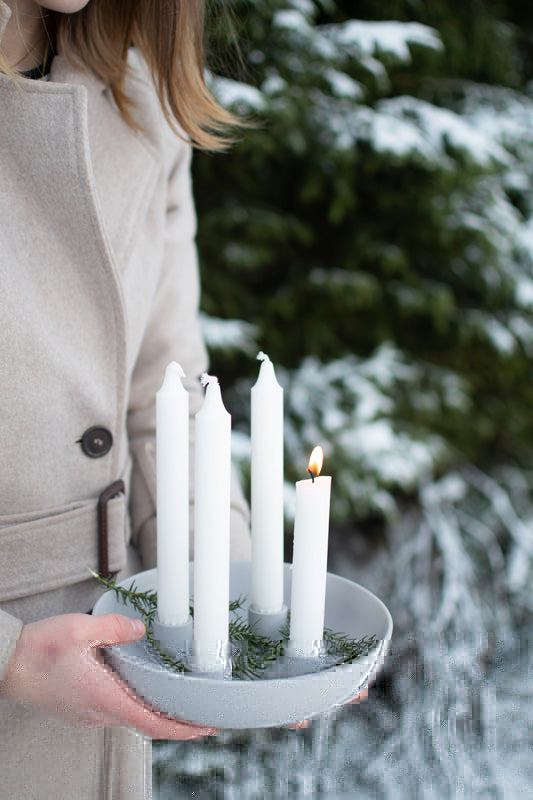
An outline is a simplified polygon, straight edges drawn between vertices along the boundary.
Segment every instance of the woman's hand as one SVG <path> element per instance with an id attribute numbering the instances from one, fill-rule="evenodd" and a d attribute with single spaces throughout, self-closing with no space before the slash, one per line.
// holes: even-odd
<path id="1" fill-rule="evenodd" d="M 141 638 L 145 631 L 144 625 L 123 615 L 111 613 L 100 616 L 91 616 L 83 614 L 65 614 L 25 625 L 0 685 L 0 698 L 28 706 L 76 726 L 90 727 L 111 726 L 131 727 L 155 739 L 190 740 L 219 732 L 214 729 L 170 718 L 149 706 L 128 687 L 100 658 L 97 651 L 101 646 L 131 643 Z"/>

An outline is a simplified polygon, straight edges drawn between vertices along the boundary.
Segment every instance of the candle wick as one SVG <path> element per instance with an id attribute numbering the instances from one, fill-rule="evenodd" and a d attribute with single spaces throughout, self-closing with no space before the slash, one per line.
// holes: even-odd
<path id="1" fill-rule="evenodd" d="M 312 481 L 313 484 L 315 480 L 315 475 L 313 471 L 311 469 L 307 469 L 307 472 L 310 474 Z"/>

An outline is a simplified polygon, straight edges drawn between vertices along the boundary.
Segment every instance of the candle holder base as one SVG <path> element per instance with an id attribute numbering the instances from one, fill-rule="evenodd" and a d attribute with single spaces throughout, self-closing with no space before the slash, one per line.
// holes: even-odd
<path id="1" fill-rule="evenodd" d="M 191 674 L 195 676 L 213 680 L 226 680 L 231 679 L 232 667 L 232 655 L 233 649 L 230 642 L 217 642 L 216 650 L 208 651 L 198 651 L 196 643 L 193 644 L 192 653 L 188 659 L 187 663 L 191 670 Z"/>
<path id="2" fill-rule="evenodd" d="M 328 572 L 326 590 L 325 627 L 354 639 L 375 635 L 378 641 L 367 654 L 350 663 L 342 663 L 316 671 L 316 661 L 287 657 L 289 664 L 281 663 L 260 680 L 220 680 L 207 673 L 178 672 L 167 666 L 145 637 L 131 644 L 105 647 L 106 661 L 147 703 L 169 716 L 199 724 L 223 728 L 244 729 L 285 726 L 318 716 L 352 699 L 365 688 L 383 663 L 392 636 L 392 619 L 385 605 L 374 594 L 355 583 Z M 251 596 L 251 564 L 243 561 L 230 563 L 230 601 Z M 116 612 L 140 619 L 141 615 L 131 604 L 124 605 L 112 590 L 99 597 L 92 614 Z M 153 569 L 129 577 L 119 584 L 127 588 L 134 579 L 138 592 L 155 591 L 157 570 Z M 291 595 L 291 566 L 287 563 L 284 567 L 284 599 L 286 604 Z M 231 613 L 237 617 L 248 610 L 245 602 L 243 608 Z M 289 668 L 299 673 L 286 675 Z"/>
<path id="3" fill-rule="evenodd" d="M 284 673 L 286 677 L 296 677 L 294 676 L 316 673 L 322 671 L 338 664 L 338 659 L 334 656 L 328 655 L 327 650 L 324 644 L 323 640 L 313 640 L 308 646 L 304 647 L 290 641 L 285 650 L 284 656 L 282 660 Z"/>
<path id="4" fill-rule="evenodd" d="M 248 622 L 255 632 L 270 639 L 275 640 L 282 638 L 282 629 L 286 626 L 288 617 L 288 608 L 284 603 L 280 611 L 272 613 L 264 613 L 257 611 L 251 605 L 248 611 Z"/>
<path id="5" fill-rule="evenodd" d="M 190 652 L 193 641 L 193 621 L 190 615 L 187 621 L 180 625 L 171 625 L 162 623 L 156 614 L 152 624 L 153 637 L 162 649 L 176 657 L 182 658 Z"/>

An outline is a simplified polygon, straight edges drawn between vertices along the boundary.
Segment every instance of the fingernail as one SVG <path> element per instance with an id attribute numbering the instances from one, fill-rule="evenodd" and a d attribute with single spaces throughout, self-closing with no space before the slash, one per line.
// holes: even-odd
<path id="1" fill-rule="evenodd" d="M 136 620 L 131 620 L 131 624 L 133 633 L 136 636 L 140 636 L 140 635 L 145 633 L 145 626 L 142 621 L 135 619 Z"/>
<path id="2" fill-rule="evenodd" d="M 197 740 L 203 738 L 207 736 L 214 736 L 218 734 L 219 730 L 216 728 L 207 728 L 203 729 L 199 728 L 201 729 L 196 729 L 192 732 L 188 738 L 191 740 Z"/>

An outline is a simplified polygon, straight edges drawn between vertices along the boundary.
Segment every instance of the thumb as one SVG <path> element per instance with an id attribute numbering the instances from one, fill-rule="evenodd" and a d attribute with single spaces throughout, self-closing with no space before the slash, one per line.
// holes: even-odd
<path id="1" fill-rule="evenodd" d="M 101 647 L 107 645 L 115 645 L 131 643 L 140 639 L 146 633 L 145 625 L 139 620 L 130 618 L 127 616 L 116 613 L 110 613 L 99 616 L 96 616 L 91 618 L 95 623 L 91 632 L 91 647 Z"/>

